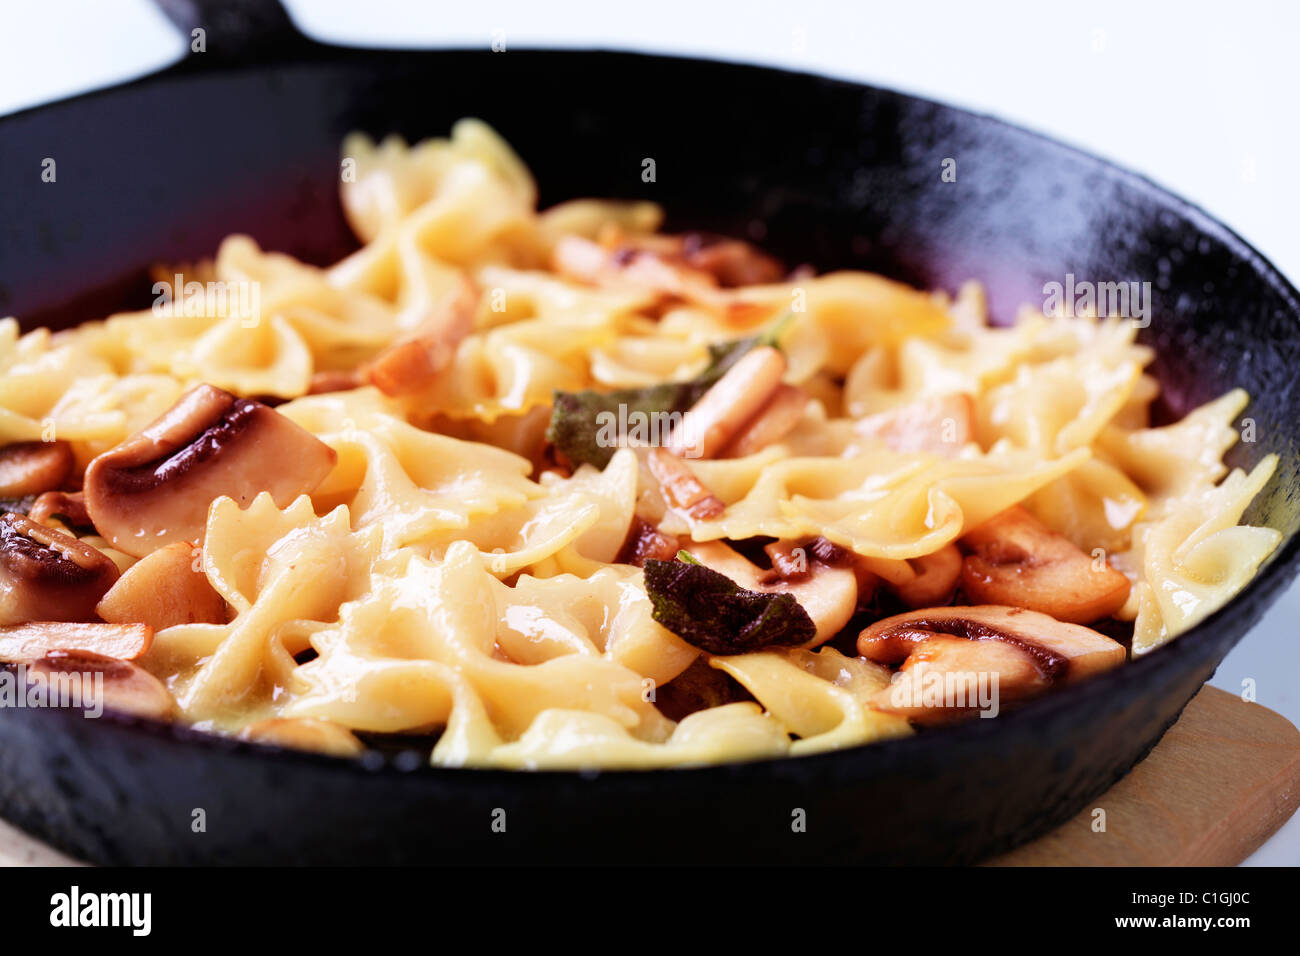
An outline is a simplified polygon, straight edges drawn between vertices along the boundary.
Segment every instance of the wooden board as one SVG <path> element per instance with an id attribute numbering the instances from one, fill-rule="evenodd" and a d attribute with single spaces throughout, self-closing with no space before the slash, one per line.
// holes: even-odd
<path id="1" fill-rule="evenodd" d="M 1129 775 L 1075 819 L 1037 841 L 993 861 L 991 865 L 1235 865 L 1251 854 L 1300 807 L 1300 731 L 1275 712 L 1208 686 L 1199 693 L 1153 753 Z M 77 863 L 0 821 L 0 866 L 57 866 Z M 1094 810 L 1105 810 L 1105 831 L 1094 830 Z"/>
<path id="2" fill-rule="evenodd" d="M 1178 866 L 1233 866 L 1247 858 L 1293 815 L 1300 804 L 1300 731 L 1278 713 L 1213 687 L 1202 688 L 1152 754 L 1092 806 L 1053 832 L 992 862 L 996 865 L 1035 866 L 1069 865 Z M 1095 810 L 1105 810 L 1105 832 L 1094 831 Z"/>
<path id="3" fill-rule="evenodd" d="M 36 840 L 4 821 L 0 819 L 0 866 L 79 866 L 83 864 Z"/>

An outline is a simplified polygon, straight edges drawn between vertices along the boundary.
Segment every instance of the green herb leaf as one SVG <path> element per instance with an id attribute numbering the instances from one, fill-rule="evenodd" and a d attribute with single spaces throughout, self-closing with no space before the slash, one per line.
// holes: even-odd
<path id="1" fill-rule="evenodd" d="M 692 562 L 648 560 L 643 569 L 654 620 L 690 644 L 710 654 L 731 655 L 746 653 L 774 646 L 799 646 L 813 639 L 817 629 L 806 611 L 791 594 L 755 592 L 741 587 L 727 577 L 699 563 L 692 558 Z"/>
<path id="2" fill-rule="evenodd" d="M 603 435 L 608 422 L 644 420 L 653 422 L 653 416 L 661 413 L 684 412 L 702 396 L 712 381 L 702 386 L 697 382 L 673 383 L 601 393 L 591 390 L 576 392 L 555 391 L 552 413 L 546 437 L 560 455 L 575 467 L 585 463 L 604 469 L 619 445 Z M 626 419 L 620 418 L 620 409 L 626 414 Z"/>
<path id="3" fill-rule="evenodd" d="M 794 314 L 787 311 L 760 335 L 709 346 L 709 365 L 695 378 L 686 382 L 665 383 L 639 388 L 602 392 L 587 390 L 576 392 L 555 391 L 552 414 L 546 437 L 559 453 L 574 467 L 587 462 L 603 470 L 617 449 L 617 444 L 601 438 L 603 423 L 640 419 L 651 421 L 656 414 L 684 413 L 746 353 L 758 346 L 774 346 L 792 319 Z M 620 408 L 626 417 L 620 419 Z"/>

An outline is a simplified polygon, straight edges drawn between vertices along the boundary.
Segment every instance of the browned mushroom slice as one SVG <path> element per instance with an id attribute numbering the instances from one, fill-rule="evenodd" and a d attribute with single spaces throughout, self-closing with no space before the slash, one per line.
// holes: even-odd
<path id="1" fill-rule="evenodd" d="M 919 724 L 931 725 L 948 723 L 971 716 L 977 710 L 996 717 L 1003 704 L 1030 697 L 1047 690 L 1051 683 L 1031 657 L 1013 645 L 996 641 L 976 642 L 954 637 L 933 637 L 916 644 L 889 686 L 874 694 L 869 702 L 876 709 L 906 717 Z"/>
<path id="2" fill-rule="evenodd" d="M 84 493 L 78 492 L 48 491 L 38 496 L 33 503 L 28 515 L 31 520 L 43 524 L 48 523 L 51 518 L 61 519 L 69 526 L 80 527 L 91 526 L 93 523 L 85 506 Z"/>
<path id="3" fill-rule="evenodd" d="M 44 442 L 34 441 L 11 444 L 0 448 L 0 497 L 20 497 L 38 494 L 59 487 L 69 478 L 75 463 L 72 447 L 65 441 Z"/>
<path id="4" fill-rule="evenodd" d="M 1071 683 L 1118 665 L 1127 657 L 1124 646 L 1095 631 L 1017 607 L 976 605 L 952 607 L 934 607 L 880 620 L 858 634 L 858 654 L 877 663 L 907 663 L 919 652 L 925 651 L 913 664 L 926 661 L 936 672 L 998 674 L 998 691 L 1003 701 L 1031 695 L 1058 683 Z M 952 638 L 964 641 L 968 646 L 951 644 Z"/>
<path id="5" fill-rule="evenodd" d="M 153 632 L 146 624 L 121 624 L 64 622 L 34 622 L 0 627 L 0 661 L 24 661 L 38 658 L 54 651 L 62 650 L 84 652 L 124 660 L 133 660 L 144 654 L 152 646 Z"/>
<path id="6" fill-rule="evenodd" d="M 821 536 L 801 542 L 778 540 L 765 545 L 763 549 L 771 562 L 773 568 L 764 578 L 770 582 L 780 580 L 789 583 L 799 582 L 808 578 L 816 565 L 838 568 L 847 568 L 852 571 L 857 583 L 857 600 L 859 604 L 870 599 L 881 580 L 866 568 L 864 560 L 849 550 L 833 543 Z"/>
<path id="7" fill-rule="evenodd" d="M 745 241 L 732 239 L 718 239 L 698 234 L 688 234 L 683 239 L 682 258 L 686 265 L 713 275 L 721 286 L 728 287 L 776 283 L 783 279 L 786 271 L 780 262 Z"/>
<path id="8" fill-rule="evenodd" d="M 158 720 L 170 720 L 175 716 L 176 706 L 172 695 L 159 680 L 143 668 L 123 660 L 84 651 L 55 650 L 35 662 L 25 664 L 27 682 L 44 681 L 53 686 L 56 682 L 68 686 L 69 678 L 79 678 L 83 703 L 90 692 L 99 695 L 103 708 L 110 711 Z"/>
<path id="9" fill-rule="evenodd" d="M 763 549 L 771 563 L 774 577 L 789 582 L 805 580 L 811 573 L 811 564 L 814 559 L 810 554 L 808 546 L 794 541 L 778 540 L 766 544 Z"/>
<path id="10" fill-rule="evenodd" d="M 389 396 L 408 395 L 428 387 L 453 358 L 460 343 L 473 328 L 478 301 L 478 291 L 467 281 L 462 281 L 460 287 L 449 299 L 433 309 L 429 317 L 412 336 L 391 346 L 361 369 L 361 378 Z"/>
<path id="11" fill-rule="evenodd" d="M 717 382 L 713 384 L 685 414 L 670 436 L 668 450 L 680 457 L 711 458 L 718 454 L 732 439 L 773 397 L 786 370 L 785 356 L 773 346 L 759 346 L 745 353 Z"/>
<path id="12" fill-rule="evenodd" d="M 97 530 L 120 550 L 141 557 L 166 544 L 201 539 L 210 502 L 227 495 L 243 506 L 261 492 L 269 492 L 277 505 L 284 508 L 298 496 L 314 489 L 332 469 L 337 457 L 335 451 L 289 419 L 258 401 L 240 398 L 208 385 L 200 385 L 184 395 L 176 405 L 144 430 L 94 459 L 86 470 L 85 503 Z"/>
<path id="13" fill-rule="evenodd" d="M 650 234 L 627 234 L 619 228 L 602 230 L 598 238 L 601 246 L 619 262 L 626 263 L 638 255 L 651 256 L 664 263 L 707 275 L 720 286 L 729 288 L 780 282 L 787 273 L 782 263 L 745 241 L 697 232 L 680 235 Z"/>
<path id="14" fill-rule="evenodd" d="M 1034 695 L 1057 683 L 1070 683 L 1121 664 L 1127 655 L 1123 646 L 1100 633 L 1076 624 L 1065 623 L 1041 613 L 1005 606 L 982 605 L 924 609 L 884 619 L 861 631 L 856 647 L 863 657 L 881 664 L 904 664 L 894 686 L 879 694 L 873 706 L 920 720 L 947 720 L 972 707 L 946 698 L 937 709 L 922 691 L 926 673 L 940 676 L 946 688 L 970 688 L 997 674 L 996 696 L 1003 702 Z"/>
<path id="15" fill-rule="evenodd" d="M 196 565 L 194 546 L 187 542 L 178 542 L 147 555 L 127 570 L 100 601 L 96 609 L 100 617 L 109 622 L 123 623 L 138 622 L 159 630 L 178 624 L 201 623 L 224 623 L 226 619 L 226 602 L 212 587 L 207 577 Z"/>
<path id="16" fill-rule="evenodd" d="M 793 430 L 802 418 L 808 402 L 807 392 L 796 386 L 781 384 L 764 407 L 752 418 L 740 428 L 739 432 L 721 454 L 725 457 L 744 457 L 758 452 L 783 438 Z"/>
<path id="17" fill-rule="evenodd" d="M 725 509 L 725 504 L 713 494 L 694 474 L 686 463 L 663 448 L 654 448 L 649 453 L 647 461 L 651 473 L 659 483 L 667 503 L 692 518 L 698 520 L 707 520 L 718 517 Z"/>
<path id="18" fill-rule="evenodd" d="M 357 371 L 328 370 L 315 372 L 310 379 L 308 393 L 312 395 L 332 393 L 351 390 L 358 387 L 363 383 Z"/>
<path id="19" fill-rule="evenodd" d="M 682 299 L 708 299 L 717 292 L 717 279 L 708 272 L 690 266 L 659 248 L 624 244 L 612 249 L 582 237 L 569 235 L 561 238 L 552 251 L 552 265 L 555 271 L 567 278 L 603 287 L 634 289 Z"/>
<path id="20" fill-rule="evenodd" d="M 857 423 L 856 428 L 860 434 L 881 439 L 890 449 L 899 452 L 927 452 L 945 457 L 955 456 L 972 438 L 973 400 L 970 395 L 960 393 L 925 399 L 862 419 Z"/>
<path id="21" fill-rule="evenodd" d="M 0 517 L 0 626 L 35 621 L 95 621 L 95 606 L 119 576 L 117 565 L 106 555 L 76 538 L 20 515 L 9 513 Z"/>
<path id="22" fill-rule="evenodd" d="M 681 547 L 676 537 L 659 531 L 656 527 L 638 516 L 634 516 L 626 538 L 614 563 L 630 564 L 642 568 L 647 560 L 673 560 Z"/>
<path id="23" fill-rule="evenodd" d="M 1016 505 L 967 533 L 961 543 L 969 551 L 962 568 L 962 589 L 973 602 L 1012 605 L 1039 611 L 1063 621 L 1086 624 L 1115 613 L 1126 601 L 1131 585 L 1126 577 L 1103 560 L 1095 560 L 1063 536 L 1046 527 L 1026 510 Z"/>
<path id="24" fill-rule="evenodd" d="M 906 560 L 859 558 L 863 567 L 884 581 L 887 588 L 908 606 L 918 608 L 944 604 L 951 600 L 956 590 L 962 569 L 962 554 L 956 546 L 950 544 L 930 554 Z"/>
<path id="25" fill-rule="evenodd" d="M 1016 607 L 988 605 L 931 608 L 902 614 L 876 622 L 861 632 L 858 641 L 858 653 L 878 663 L 893 664 L 905 659 L 913 644 L 936 635 L 947 635 L 974 641 L 999 640 L 1020 648 L 1033 657 L 1053 681 L 1073 681 L 1112 667 L 1125 660 L 1126 652 L 1122 645 L 1090 628 L 1057 620 L 1045 614 Z"/>
<path id="26" fill-rule="evenodd" d="M 242 738 L 252 741 L 286 748 L 316 752 L 338 756 L 354 756 L 364 751 L 364 745 L 349 730 L 328 720 L 315 718 L 272 718 L 249 725 L 239 734 Z"/>

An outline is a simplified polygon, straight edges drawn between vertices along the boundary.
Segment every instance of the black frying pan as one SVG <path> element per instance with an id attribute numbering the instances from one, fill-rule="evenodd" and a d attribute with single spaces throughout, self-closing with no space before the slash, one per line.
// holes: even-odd
<path id="1" fill-rule="evenodd" d="M 1167 413 L 1179 414 L 1237 384 L 1249 388 L 1258 441 L 1234 448 L 1229 461 L 1243 467 L 1274 451 L 1283 462 L 1248 518 L 1287 535 L 1277 555 L 1238 599 L 1171 646 L 994 720 L 817 757 L 684 770 L 579 774 L 430 769 L 410 754 L 362 763 L 280 751 L 117 717 L 93 721 L 65 711 L 0 710 L 0 813 L 71 854 L 108 863 L 576 860 L 967 862 L 1007 849 L 1060 823 L 1094 800 L 1148 752 L 1221 660 L 1297 572 L 1297 440 L 1300 301 L 1294 288 L 1238 235 L 1137 175 L 997 121 L 895 92 L 784 71 L 676 58 L 601 52 L 363 51 L 322 46 L 302 38 L 274 6 L 205 2 L 164 4 L 184 29 L 206 26 L 208 51 L 144 80 L 0 119 L 0 312 L 20 315 L 27 326 L 84 320 L 148 302 L 147 264 L 209 255 L 227 232 L 249 231 L 265 245 L 323 264 L 355 247 L 337 208 L 339 141 L 351 129 L 416 138 L 444 134 L 457 117 L 479 115 L 497 128 L 536 171 L 545 204 L 576 196 L 648 197 L 667 206 L 671 225 L 745 235 L 753 221 L 766 225 L 766 246 L 789 261 L 877 270 L 920 286 L 952 289 L 971 276 L 987 282 L 994 314 L 1006 320 L 1019 302 L 1041 302 L 1043 284 L 1066 276 L 1154 282 L 1154 319 L 1142 337 L 1156 348 Z M 57 160 L 57 183 L 40 182 L 43 158 Z M 641 182 L 643 158 L 656 159 L 657 182 Z M 943 159 L 957 159 L 957 182 L 941 181 Z M 797 808 L 806 812 L 806 833 L 792 827 Z"/>

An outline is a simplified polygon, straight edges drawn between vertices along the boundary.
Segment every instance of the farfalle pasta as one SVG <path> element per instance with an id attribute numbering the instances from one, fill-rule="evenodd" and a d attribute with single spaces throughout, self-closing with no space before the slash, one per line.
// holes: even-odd
<path id="1" fill-rule="evenodd" d="M 1197 624 L 1243 588 L 1279 543 L 1277 531 L 1238 523 L 1277 465 L 1270 455 L 1246 473 L 1223 465 L 1249 397 L 1237 389 L 1170 424 L 1153 424 L 1152 352 L 1124 318 L 1058 318 L 1026 308 L 1009 327 L 990 325 L 979 285 L 930 294 L 869 273 L 793 271 L 744 241 L 663 233 L 655 204 L 578 199 L 540 212 L 529 170 L 487 125 L 465 119 L 446 138 L 417 144 L 352 136 L 343 145 L 341 201 L 360 248 L 322 270 L 233 235 L 206 262 L 159 266 L 156 306 L 56 332 L 0 321 L 1 652 L 10 665 L 45 656 L 64 669 L 120 661 L 108 706 L 266 743 L 354 756 L 368 748 L 420 748 L 439 766 L 652 768 L 799 755 L 887 740 L 1019 702 L 1151 651 Z"/>

